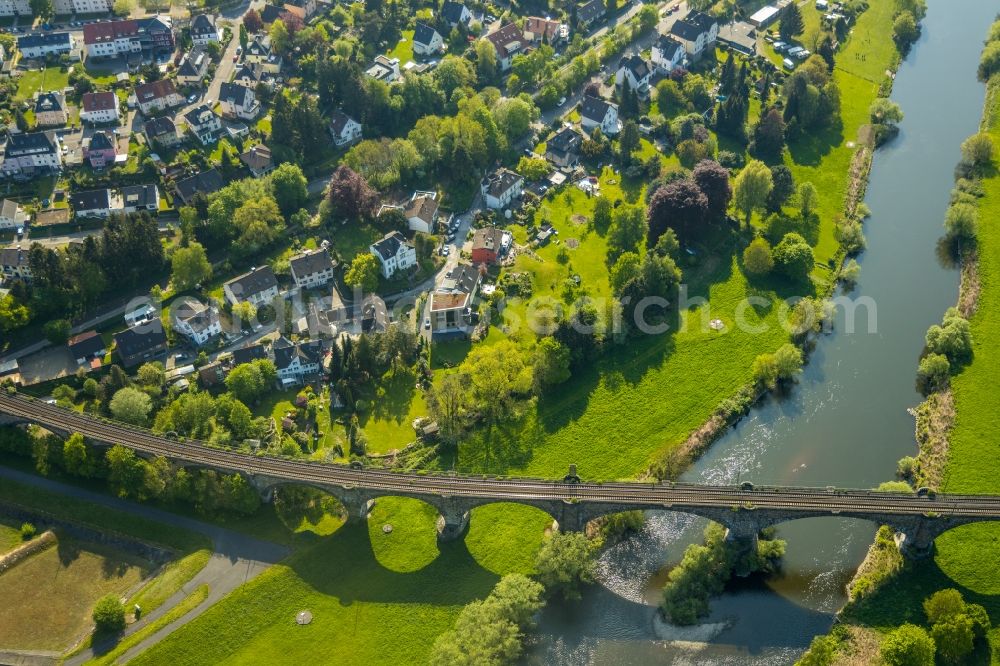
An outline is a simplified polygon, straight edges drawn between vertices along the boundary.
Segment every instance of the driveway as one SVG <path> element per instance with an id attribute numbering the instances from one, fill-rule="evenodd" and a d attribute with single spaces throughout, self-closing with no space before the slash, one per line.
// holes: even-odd
<path id="1" fill-rule="evenodd" d="M 8 479 L 166 524 L 183 528 L 206 535 L 212 540 L 214 551 L 207 565 L 195 577 L 157 609 L 144 616 L 125 631 L 127 637 L 163 615 L 183 600 L 198 586 L 208 583 L 210 590 L 208 598 L 186 614 L 128 651 L 119 661 L 123 662 L 135 656 L 199 615 L 230 592 L 257 576 L 268 567 L 286 557 L 290 551 L 286 547 L 261 540 L 214 525 L 147 506 L 94 492 L 41 477 L 0 466 L 0 479 Z M 68 664 L 81 664 L 97 656 L 89 649 L 64 662 Z"/>

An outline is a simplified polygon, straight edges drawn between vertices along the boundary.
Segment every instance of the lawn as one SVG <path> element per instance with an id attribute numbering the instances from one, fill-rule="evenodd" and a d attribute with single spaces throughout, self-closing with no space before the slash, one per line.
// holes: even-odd
<path id="1" fill-rule="evenodd" d="M 50 67 L 40 70 L 30 70 L 22 73 L 18 79 L 17 97 L 23 99 L 31 99 L 35 93 L 42 91 L 60 91 L 68 85 L 69 71 L 61 71 L 59 67 Z"/>
<path id="2" fill-rule="evenodd" d="M 63 651 L 90 626 L 90 612 L 95 601 L 107 593 L 121 594 L 138 584 L 152 569 L 149 563 L 110 549 L 78 543 L 62 537 L 58 544 L 27 559 L 0 577 L 0 598 L 19 602 L 0 604 L 0 644 L 9 649 Z"/>
<path id="3" fill-rule="evenodd" d="M 5 522 L 0 521 L 0 555 L 12 550 L 23 543 L 19 528 L 20 526 L 12 523 L 8 524 Z"/>
<path id="4" fill-rule="evenodd" d="M 367 525 L 346 525 L 261 575 L 130 663 L 236 664 L 253 663 L 398 664 L 425 663 L 435 636 L 450 627 L 462 606 L 473 599 L 484 597 L 504 572 L 531 572 L 534 554 L 551 519 L 533 508 L 497 505 L 474 510 L 467 538 L 439 545 L 435 535 L 436 510 L 416 500 L 389 498 L 379 500 Z M 309 626 L 296 626 L 294 615 L 307 608 L 314 616 Z M 389 534 L 382 530 L 387 523 L 393 528 Z"/>
<path id="5" fill-rule="evenodd" d="M 404 30 L 400 39 L 394 49 L 387 53 L 387 56 L 391 58 L 398 58 L 400 66 L 404 65 L 409 61 L 414 61 L 413 42 L 414 30 Z"/>

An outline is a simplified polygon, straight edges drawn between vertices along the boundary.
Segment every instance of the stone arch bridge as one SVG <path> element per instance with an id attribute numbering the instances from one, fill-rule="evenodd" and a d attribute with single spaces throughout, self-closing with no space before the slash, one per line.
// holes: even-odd
<path id="1" fill-rule="evenodd" d="M 664 483 L 618 482 L 581 482 L 573 470 L 564 480 L 552 480 L 445 474 L 409 474 L 250 454 L 210 447 L 199 441 L 178 441 L 145 430 L 70 410 L 24 396 L 0 391 L 0 424 L 34 423 L 65 436 L 77 431 L 93 442 L 125 445 L 146 456 L 163 456 L 180 464 L 245 475 L 267 501 L 281 485 L 305 485 L 336 496 L 346 508 L 350 519 L 363 520 L 377 497 L 400 496 L 422 500 L 439 510 L 438 531 L 442 540 L 462 536 L 472 508 L 490 503 L 509 502 L 533 506 L 551 515 L 563 530 L 582 530 L 589 521 L 608 514 L 633 510 L 660 510 L 687 513 L 718 522 L 727 528 L 729 537 L 750 549 L 762 529 L 797 519 L 820 517 L 856 518 L 890 526 L 901 536 L 903 550 L 914 557 L 930 553 L 937 535 L 963 524 L 1000 520 L 1000 496 L 891 493 L 830 488 L 728 486 Z"/>

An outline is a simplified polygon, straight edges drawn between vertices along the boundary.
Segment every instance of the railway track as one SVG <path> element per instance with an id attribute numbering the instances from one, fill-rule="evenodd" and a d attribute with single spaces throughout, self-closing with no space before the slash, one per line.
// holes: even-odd
<path id="1" fill-rule="evenodd" d="M 1000 496 L 953 495 L 921 496 L 913 494 L 830 488 L 723 486 L 670 483 L 612 482 L 570 482 L 529 478 L 505 478 L 451 474 L 409 474 L 258 455 L 210 447 L 199 441 L 179 441 L 138 428 L 69 410 L 28 397 L 0 392 L 0 412 L 56 430 L 80 433 L 93 440 L 126 445 L 142 453 L 229 472 L 239 472 L 253 477 L 266 476 L 276 480 L 368 490 L 374 493 L 458 497 L 497 501 L 558 501 L 620 506 L 624 508 L 674 509 L 721 508 L 729 509 L 778 510 L 790 513 L 857 516 L 872 515 L 919 516 L 931 514 L 969 518 L 1000 518 Z"/>

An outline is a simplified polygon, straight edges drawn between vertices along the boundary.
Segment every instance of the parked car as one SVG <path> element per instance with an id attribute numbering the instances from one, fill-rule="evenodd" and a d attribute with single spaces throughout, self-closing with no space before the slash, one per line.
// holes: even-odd
<path id="1" fill-rule="evenodd" d="M 558 102 L 558 106 L 561 107 L 566 104 L 567 98 L 564 96 L 560 98 Z"/>
<path id="2" fill-rule="evenodd" d="M 431 326 L 431 321 L 429 317 L 426 317 L 424 321 L 424 329 L 426 330 L 430 330 Z"/>

